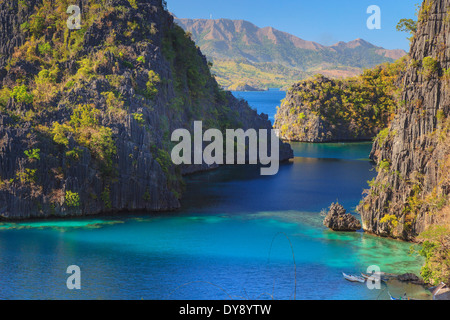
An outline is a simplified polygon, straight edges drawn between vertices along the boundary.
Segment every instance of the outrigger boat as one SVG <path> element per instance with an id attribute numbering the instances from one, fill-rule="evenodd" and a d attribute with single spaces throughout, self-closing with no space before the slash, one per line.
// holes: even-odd
<path id="1" fill-rule="evenodd" d="M 439 285 L 428 289 L 431 291 L 431 292 L 433 296 L 433 300 L 436 300 L 436 296 L 438 295 L 441 290 L 447 286 L 445 283 L 441 282 Z"/>
<path id="2" fill-rule="evenodd" d="M 343 274 L 344 278 L 349 281 L 352 282 L 358 282 L 363 283 L 367 280 L 362 277 L 352 275 L 348 275 L 344 273 Z"/>
<path id="3" fill-rule="evenodd" d="M 389 291 L 388 290 L 389 297 L 390 295 L 390 300 L 405 300 L 403 301 L 410 300 L 414 300 L 412 299 L 408 297 L 407 298 L 406 292 L 404 296 L 399 298 L 395 298 L 391 295 Z"/>
<path id="4" fill-rule="evenodd" d="M 361 275 L 364 279 L 368 280 L 372 277 L 366 274 L 362 273 L 361 273 Z"/>
<path id="5" fill-rule="evenodd" d="M 361 275 L 364 279 L 374 281 L 375 281 L 378 279 L 374 276 L 376 275 L 370 275 L 362 273 L 361 274 Z M 381 281 L 385 281 L 385 279 L 382 279 L 384 278 L 380 276 L 379 279 Z"/>
<path id="6" fill-rule="evenodd" d="M 389 281 L 395 278 L 394 277 L 394 276 L 389 274 L 381 273 L 380 274 L 379 279 L 383 282 L 387 283 Z M 375 280 L 374 275 L 370 275 L 362 273 L 361 272 L 361 276 L 367 280 Z"/>

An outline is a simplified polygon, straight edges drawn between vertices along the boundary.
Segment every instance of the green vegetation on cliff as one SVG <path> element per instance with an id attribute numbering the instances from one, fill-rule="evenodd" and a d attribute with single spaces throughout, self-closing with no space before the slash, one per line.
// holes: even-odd
<path id="1" fill-rule="evenodd" d="M 449 283 L 450 279 L 450 227 L 447 225 L 439 225 L 431 227 L 420 235 L 419 239 L 423 242 L 422 247 L 417 253 L 425 258 L 425 265 L 422 267 L 421 274 L 425 282 L 435 285 L 437 285 L 442 282 Z"/>
<path id="2" fill-rule="evenodd" d="M 174 129 L 183 128 L 191 129 L 193 120 L 203 120 L 205 127 L 226 128 L 269 128 L 271 123 L 251 109 L 247 104 L 236 99 L 221 89 L 213 77 L 206 59 L 187 33 L 175 25 L 162 0 L 101 0 L 94 3 L 84 0 L 75 2 L 82 7 L 81 30 L 70 30 L 67 26 L 67 8 L 73 3 L 67 0 L 32 0 L 15 2 L 0 1 L 0 28 L 8 28 L 0 36 L 0 136 L 5 138 L 0 139 L 0 217 L 17 219 L 50 215 L 91 214 L 108 211 L 145 209 L 154 210 L 170 210 L 178 207 L 183 188 L 182 173 L 204 169 L 175 167 L 169 157 L 171 147 L 170 134 Z"/>
<path id="3" fill-rule="evenodd" d="M 398 86 L 399 80 L 405 69 L 409 60 L 405 57 L 393 63 L 382 65 L 372 69 L 365 70 L 362 75 L 344 80 L 331 80 L 320 75 L 296 84 L 288 90 L 287 96 L 278 111 L 276 117 L 275 127 L 281 130 L 281 137 L 286 140 L 316 142 L 347 140 L 361 140 L 374 138 L 381 130 L 387 127 L 394 115 L 399 92 L 401 88 Z"/>
<path id="4" fill-rule="evenodd" d="M 447 73 L 450 68 L 450 47 L 447 40 L 450 28 L 450 0 L 424 0 L 419 12 L 417 24 L 411 20 L 402 20 L 398 28 L 412 32 L 410 62 L 402 80 L 403 84 L 401 95 L 402 100 L 398 102 L 393 120 L 388 128 L 382 131 L 375 141 L 371 157 L 377 164 L 378 176 L 368 184 L 370 188 L 358 208 L 365 230 L 378 235 L 406 240 L 416 240 L 422 242 L 423 246 L 419 253 L 427 260 L 422 270 L 422 275 L 426 281 L 431 283 L 450 282 L 449 261 L 450 183 L 450 80 Z"/>

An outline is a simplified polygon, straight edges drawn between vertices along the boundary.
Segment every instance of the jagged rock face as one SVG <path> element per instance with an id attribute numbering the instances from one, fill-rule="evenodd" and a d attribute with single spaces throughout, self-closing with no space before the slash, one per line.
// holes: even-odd
<path id="1" fill-rule="evenodd" d="M 9 1 L 0 1 L 0 10 L 2 13 L 0 17 L 0 70 L 5 65 L 10 55 L 14 54 L 14 49 L 20 46 L 24 43 L 26 38 L 24 33 L 20 31 L 20 26 L 27 21 L 29 16 L 32 14 L 34 6 L 42 2 L 39 0 L 26 1 L 29 5 L 22 8 L 21 14 L 17 14 L 12 10 L 9 9 L 12 7 Z"/>
<path id="2" fill-rule="evenodd" d="M 163 7 L 161 0 L 137 0 L 135 9 L 127 0 L 103 1 L 104 9 L 101 17 L 91 17 L 94 22 L 87 25 L 86 30 L 72 32 L 82 32 L 81 45 L 67 56 L 54 59 L 46 53 L 43 44 L 48 43 L 56 55 L 58 41 L 66 37 L 66 47 L 73 46 L 76 39 L 70 42 L 70 35 L 61 30 L 45 29 L 39 44 L 28 45 L 27 50 L 21 51 L 30 39 L 30 31 L 21 31 L 23 26 L 43 3 L 56 6 L 63 1 L 33 1 L 33 5 L 23 7 L 19 2 L 0 1 L 0 108 L 0 216 L 5 219 L 17 219 L 97 214 L 108 212 L 141 210 L 164 211 L 179 208 L 183 189 L 182 174 L 209 169 L 207 165 L 176 167 L 170 162 L 170 136 L 173 130 L 180 128 L 192 129 L 194 121 L 201 120 L 205 122 L 205 127 L 271 129 L 267 115 L 259 115 L 244 102 L 236 99 L 229 93 L 220 91 L 208 68 L 206 58 L 173 22 L 173 18 Z M 12 95 L 3 106 L 1 99 L 6 87 L 12 90 L 23 83 L 34 96 L 33 102 Z M 55 79 L 40 87 L 36 79 L 41 78 L 43 67 L 56 72 Z M 293 157 L 290 145 L 282 144 L 281 161 Z M 73 1 L 85 11 L 91 4 L 89 0 Z M 4 67 L 12 56 L 14 61 L 9 68 Z M 59 123 L 62 135 L 56 134 Z M 51 92 L 45 91 L 47 87 L 52 88 Z"/>
<path id="3" fill-rule="evenodd" d="M 366 70 L 364 74 L 358 77 L 344 80 L 334 80 L 318 75 L 313 78 L 294 84 L 288 91 L 276 115 L 275 128 L 280 129 L 280 135 L 282 139 L 290 141 L 311 142 L 315 143 L 345 141 L 358 141 L 371 140 L 384 128 L 390 116 L 390 110 L 394 104 L 394 93 L 396 89 L 396 83 L 401 77 L 407 59 L 402 59 L 392 64 L 380 66 L 371 70 Z"/>
<path id="4" fill-rule="evenodd" d="M 362 130 L 356 123 L 344 121 L 341 118 L 334 121 L 330 118 L 336 116 L 332 113 L 338 108 L 330 108 L 328 116 L 318 114 L 319 109 L 324 105 L 324 101 L 335 101 L 335 107 L 343 104 L 339 93 L 327 93 L 323 96 L 319 96 L 326 91 L 322 88 L 329 87 L 337 87 L 341 85 L 335 81 L 321 76 L 313 80 L 301 82 L 293 85 L 288 91 L 286 98 L 280 107 L 276 116 L 275 127 L 281 131 L 281 137 L 286 140 L 293 141 L 316 143 L 339 141 L 346 141 L 369 140 L 379 132 L 380 128 L 374 128 L 371 130 Z M 312 100 L 309 95 L 313 96 Z"/>
<path id="5" fill-rule="evenodd" d="M 440 217 L 439 213 L 448 202 L 450 190 L 449 173 L 450 168 L 449 153 L 450 136 L 449 125 L 450 91 L 449 86 L 450 48 L 450 0 L 435 0 L 423 2 L 418 29 L 412 41 L 411 52 L 411 64 L 404 78 L 403 89 L 396 116 L 384 138 L 376 141 L 371 155 L 378 165 L 378 176 L 372 183 L 367 196 L 358 209 L 362 217 L 364 230 L 375 234 L 411 240 L 431 224 L 439 223 Z"/>
<path id="6" fill-rule="evenodd" d="M 342 205 L 333 203 L 330 207 L 329 212 L 324 220 L 323 224 L 327 227 L 335 231 L 357 231 L 361 229 L 361 224 L 356 217 L 350 214 L 347 214 L 346 211 Z"/>

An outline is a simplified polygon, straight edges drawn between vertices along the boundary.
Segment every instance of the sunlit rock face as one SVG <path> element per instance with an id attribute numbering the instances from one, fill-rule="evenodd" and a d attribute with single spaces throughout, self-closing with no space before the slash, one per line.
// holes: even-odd
<path id="1" fill-rule="evenodd" d="M 403 81 L 402 91 L 395 118 L 384 138 L 376 140 L 371 156 L 378 164 L 378 177 L 373 181 L 367 196 L 358 209 L 362 217 L 364 229 L 375 234 L 406 239 L 412 239 L 431 225 L 445 221 L 448 210 L 448 201 L 450 190 L 450 158 L 449 110 L 450 106 L 449 73 L 450 61 L 450 21 L 449 16 L 450 0 L 425 1 L 419 17 L 418 29 L 412 40 L 409 67 Z"/>

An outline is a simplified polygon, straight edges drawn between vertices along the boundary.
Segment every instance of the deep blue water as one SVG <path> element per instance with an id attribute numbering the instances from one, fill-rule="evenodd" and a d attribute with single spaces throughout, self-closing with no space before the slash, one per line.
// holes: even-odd
<path id="1" fill-rule="evenodd" d="M 247 166 L 223 167 L 217 170 L 188 177 L 186 193 L 179 212 L 81 219 L 68 221 L 50 221 L 0 225 L 0 299 L 288 299 L 387 299 L 387 290 L 369 290 L 364 285 L 346 282 L 342 277 L 342 272 L 353 273 L 363 272 L 371 265 L 377 265 L 385 272 L 418 272 L 422 262 L 418 257 L 408 255 L 410 244 L 371 236 L 363 233 L 335 233 L 323 228 L 320 212 L 337 200 L 352 212 L 360 200 L 367 181 L 376 174 L 367 158 L 371 148 L 370 143 L 313 145 L 294 144 L 296 159 L 281 166 L 278 176 L 261 177 L 257 168 Z M 66 268 L 70 265 L 79 265 L 82 273 L 82 290 L 70 292 L 66 287 Z M 406 292 L 420 298 L 426 297 L 424 291 L 417 287 L 391 284 L 389 289 L 395 296 Z"/>
<path id="2" fill-rule="evenodd" d="M 234 91 L 232 92 L 235 97 L 244 99 L 248 101 L 252 107 L 256 108 L 259 113 L 264 113 L 269 115 L 269 120 L 274 124 L 274 117 L 276 113 L 276 107 L 280 105 L 280 101 L 285 98 L 286 94 L 285 92 L 278 89 L 271 88 L 267 91 L 257 92 L 240 92 Z"/>

